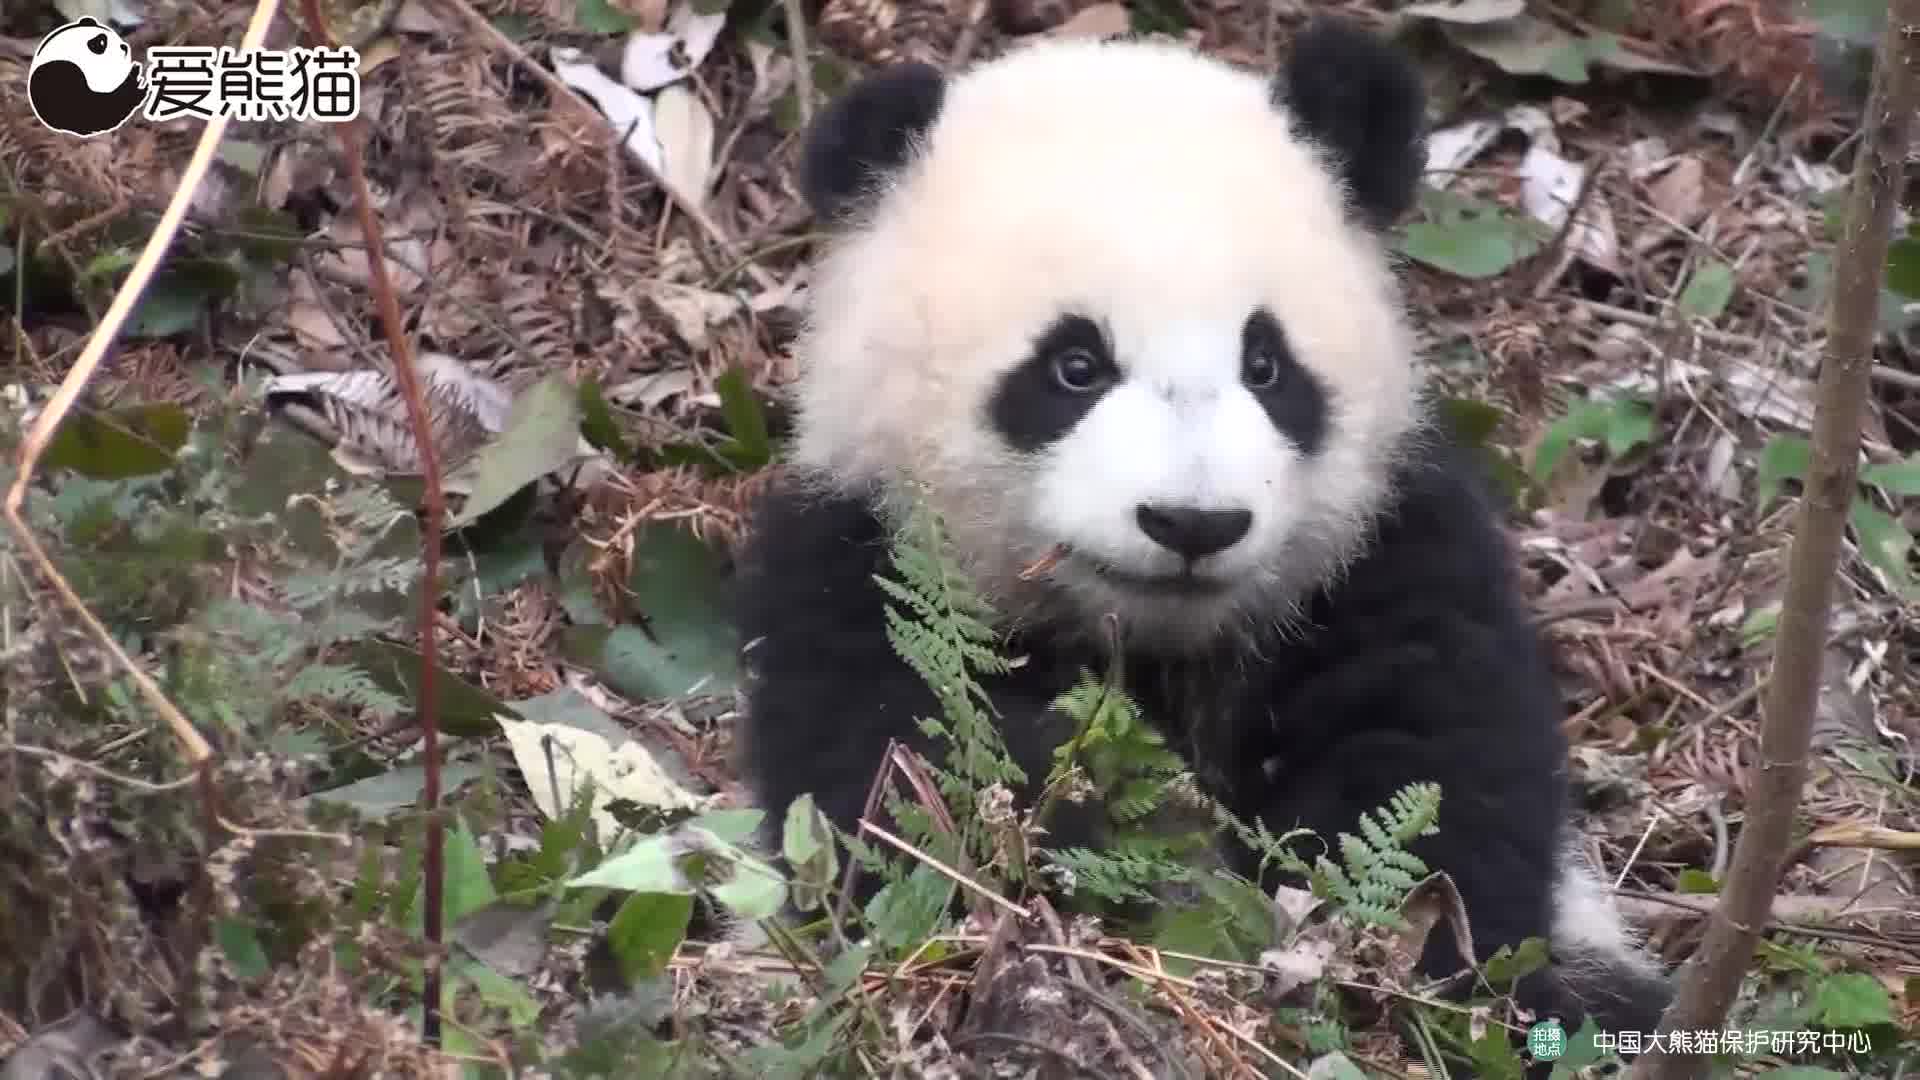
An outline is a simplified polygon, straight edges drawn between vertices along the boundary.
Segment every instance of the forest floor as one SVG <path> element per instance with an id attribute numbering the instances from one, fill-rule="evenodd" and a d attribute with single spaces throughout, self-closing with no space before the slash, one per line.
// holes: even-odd
<path id="1" fill-rule="evenodd" d="M 1836 222 L 1863 92 L 1833 23 L 1790 21 L 1759 0 L 1569 6 L 1462 0 L 1397 15 L 1430 78 L 1436 131 L 1422 207 L 1393 233 L 1428 354 L 1461 422 L 1481 436 L 1512 489 L 1511 526 L 1530 595 L 1562 672 L 1591 849 L 1657 950 L 1676 961 L 1695 943 L 1738 830 L 1809 431 Z M 453 358 L 472 380 L 519 395 L 554 375 L 593 387 L 623 446 L 573 505 L 546 516 L 528 547 L 471 571 L 497 588 L 441 616 L 441 650 L 463 718 L 449 780 L 474 831 L 449 849 L 449 899 L 477 912 L 511 889 L 460 861 L 542 849 L 552 810 L 498 709 L 530 722 L 585 707 L 637 742 L 708 809 L 734 797 L 727 679 L 663 694 L 583 611 L 637 609 L 701 641 L 713 597 L 641 579 L 685 552 L 655 543 L 661 523 L 681 523 L 721 554 L 738 541 L 764 468 L 705 468 L 689 446 L 758 455 L 784 428 L 780 396 L 817 227 L 795 193 L 794 162 L 803 120 L 858 71 L 903 57 L 956 66 L 1034 34 L 1163 32 L 1268 71 L 1308 14 L 1337 9 L 1384 24 L 1370 4 L 1041 0 L 735 0 L 731 8 L 680 0 L 395 0 L 323 7 L 361 54 L 360 109 L 388 268 L 414 349 Z M 10 755 L 0 765 L 0 867 L 0 985 L 0 1050 L 122 1046 L 121 1070 L 427 1071 L 414 1034 L 370 987 L 418 951 L 418 915 L 401 902 L 381 929 L 316 935 L 283 956 L 262 926 L 295 916 L 220 879 L 213 923 L 189 901 L 248 833 L 307 828 L 304 797 L 324 789 L 401 831 L 419 779 L 417 733 L 376 708 L 274 706 L 272 723 L 228 725 L 214 740 L 232 762 L 222 843 L 201 834 L 199 788 L 172 785 L 186 768 L 104 657 L 43 584 L 4 594 Z M 1863 487 L 1851 523 L 1816 731 L 1818 758 L 1755 997 L 1793 970 L 1797 1022 L 1913 1038 L 1920 1018 L 1920 943 L 1910 855 L 1920 844 L 1920 624 L 1912 538 L 1919 516 L 1920 448 L 1920 231 L 1886 294 L 1866 445 L 1882 483 Z M 389 355 L 336 127 L 314 123 L 235 121 L 164 268 L 81 400 L 89 416 L 170 402 L 198 420 L 235 409 L 246 375 L 378 369 Z M 0 310 L 8 313 L 9 426 L 64 379 L 178 184 L 201 124 L 135 117 L 114 133 L 82 142 L 13 107 L 0 116 Z M 1276 1044 L 1302 1063 L 1328 1049 L 1240 989 L 1166 969 L 1152 947 L 1062 931 L 1074 980 L 1122 974 L 1162 1018 L 1208 1075 L 1272 1074 Z M 983 956 L 1007 957 L 991 919 L 949 940 L 944 961 L 867 970 L 860 984 L 898 1045 L 848 1058 L 934 1076 L 974 1059 L 934 1037 L 968 993 L 987 1011 Z M 665 944 L 661 1046 L 745 1046 L 793 1032 L 825 992 L 770 1002 L 748 977 L 767 968 L 675 936 Z M 460 1045 L 476 1061 L 514 1058 L 535 1015 L 546 1052 L 567 1044 L 595 951 L 586 932 L 514 958 L 464 943 L 519 990 L 462 975 L 477 1001 Z M 10 6 L 0 17 L 0 85 L 23 86 L 36 41 L 66 15 L 111 7 L 133 48 L 239 42 L 252 6 L 215 0 L 71 0 Z M 419 849 L 414 838 L 301 863 L 342 908 L 361 903 L 368 858 L 405 878 Z M 249 598 L 278 588 L 235 531 L 219 556 L 193 557 L 207 597 Z M 1154 1076 L 1152 1040 L 1124 1019 L 1066 1035 L 1065 1052 Z M 106 622 L 157 673 L 179 647 L 133 607 Z M 163 801 L 185 822 L 177 851 L 146 851 L 140 816 Z M 305 441 L 365 414 L 321 408 L 292 417 Z M 798 79 L 787 9 L 802 11 L 816 59 Z M 47 1026 L 82 1003 L 109 1023 L 86 1037 Z M 1401 1070 L 1386 1042 L 1350 1047 L 1370 1072 Z M 643 118 L 625 139 L 580 88 Z M 285 7 L 266 44 L 302 45 Z M 28 563 L 6 546 L 9 591 Z M 18 1055 L 0 1077 L 39 1075 Z M 265 944 L 235 945 L 239 921 Z M 98 859 L 99 875 L 59 868 Z"/>

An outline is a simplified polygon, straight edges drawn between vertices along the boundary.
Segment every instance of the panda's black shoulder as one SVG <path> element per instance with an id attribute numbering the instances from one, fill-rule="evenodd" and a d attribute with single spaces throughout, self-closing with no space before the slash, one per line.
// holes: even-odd
<path id="1" fill-rule="evenodd" d="M 1324 601 L 1350 606 L 1367 602 L 1437 606 L 1465 618 L 1500 623 L 1526 619 L 1519 591 L 1515 552 L 1504 527 L 1504 510 L 1494 496 L 1494 480 L 1485 456 L 1462 443 L 1429 407 L 1429 422 L 1406 440 L 1405 449 L 1391 476 L 1392 496 L 1377 517 L 1371 541 Z"/>
<path id="2" fill-rule="evenodd" d="M 885 566 L 890 536 L 866 497 L 825 491 L 804 473 L 783 473 L 773 478 L 754 504 L 749 539 L 741 554 L 734 612 L 743 642 L 752 650 L 755 642 L 777 631 L 782 639 L 809 642 L 808 658 L 815 661 L 838 654 L 884 653 L 888 649 L 882 616 L 884 595 L 872 577 Z M 784 651 L 762 649 L 760 658 L 781 664 Z"/>
<path id="3" fill-rule="evenodd" d="M 1434 423 L 1413 438 L 1393 476 L 1393 496 L 1378 514 L 1370 541 L 1344 571 L 1311 598 L 1297 631 L 1263 653 L 1269 664 L 1252 691 L 1278 701 L 1313 699 L 1333 722 L 1302 714 L 1290 720 L 1292 732 L 1312 731 L 1321 722 L 1348 725 L 1382 699 L 1381 679 L 1393 682 L 1393 708 L 1379 714 L 1379 723 L 1458 747 L 1498 736 L 1515 756 L 1549 769 L 1564 754 L 1559 725 L 1564 710 L 1547 651 L 1521 590 L 1517 551 L 1507 534 L 1483 458 Z"/>

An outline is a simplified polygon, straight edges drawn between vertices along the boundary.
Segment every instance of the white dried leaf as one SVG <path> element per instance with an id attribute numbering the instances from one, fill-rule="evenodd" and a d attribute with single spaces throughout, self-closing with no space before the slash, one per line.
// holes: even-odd
<path id="1" fill-rule="evenodd" d="M 664 161 L 663 179 L 696 205 L 704 204 L 713 173 L 715 136 L 715 126 L 711 114 L 695 92 L 682 83 L 661 89 L 654 102 L 656 133 Z"/>
<path id="2" fill-rule="evenodd" d="M 635 90 L 647 93 L 682 79 L 701 63 L 711 50 L 726 22 L 726 10 L 710 14 L 697 13 L 687 0 L 680 0 L 670 17 L 665 31 L 658 33 L 634 33 L 627 41 L 622 61 L 621 82 Z"/>
<path id="3" fill-rule="evenodd" d="M 1525 0 L 1434 0 L 1430 2 L 1417 3 L 1402 9 L 1403 15 L 1459 24 L 1476 24 L 1497 22 L 1518 17 L 1525 12 Z"/>
<path id="4" fill-rule="evenodd" d="M 1557 231 L 1562 226 L 1579 198 L 1586 173 L 1585 166 L 1568 161 L 1536 141 L 1521 162 L 1523 206 L 1531 216 Z M 1569 248 L 1590 264 L 1613 273 L 1620 273 L 1618 236 L 1610 210 L 1598 193 L 1594 193 L 1586 202 L 1568 237 Z"/>
<path id="5" fill-rule="evenodd" d="M 1435 188 L 1444 188 L 1452 182 L 1456 173 L 1466 167 L 1483 152 L 1501 133 L 1504 125 L 1486 120 L 1476 120 L 1433 131 L 1427 140 L 1426 181 Z"/>
<path id="6" fill-rule="evenodd" d="M 557 48 L 553 50 L 553 72 L 562 82 L 586 95 L 597 103 L 614 129 L 622 134 L 628 151 L 644 163 L 657 175 L 663 172 L 662 156 L 655 129 L 652 102 L 606 76 L 577 49 Z"/>
<path id="7" fill-rule="evenodd" d="M 649 293 L 650 299 L 672 320 L 676 335 L 691 349 L 698 351 L 707 348 L 709 327 L 739 312 L 741 301 L 732 295 L 657 281 Z"/>
<path id="8" fill-rule="evenodd" d="M 642 376 L 609 388 L 606 392 L 607 399 L 613 403 L 646 411 L 652 411 L 672 397 L 689 393 L 694 389 L 694 373 L 688 368 L 675 368 Z"/>
<path id="9" fill-rule="evenodd" d="M 418 451 L 403 395 L 394 379 L 384 370 L 360 369 L 342 372 L 305 372 L 274 376 L 264 386 L 269 406 L 297 401 L 314 409 L 336 429 L 340 439 L 334 451 L 342 466 L 356 473 L 418 474 L 420 467 Z M 500 430 L 511 404 L 511 396 L 491 379 L 474 373 L 458 360 L 442 353 L 422 352 L 415 359 L 422 378 L 430 435 L 443 461 L 465 457 Z"/>

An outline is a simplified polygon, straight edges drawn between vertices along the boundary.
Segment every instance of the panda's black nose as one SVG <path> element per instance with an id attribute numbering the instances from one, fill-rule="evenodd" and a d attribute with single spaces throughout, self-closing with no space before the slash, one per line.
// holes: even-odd
<path id="1" fill-rule="evenodd" d="M 1216 510 L 1199 508 L 1142 505 L 1137 508 L 1136 519 L 1143 532 L 1157 543 L 1193 561 L 1227 549 L 1244 537 L 1250 529 L 1253 515 L 1246 509 Z"/>

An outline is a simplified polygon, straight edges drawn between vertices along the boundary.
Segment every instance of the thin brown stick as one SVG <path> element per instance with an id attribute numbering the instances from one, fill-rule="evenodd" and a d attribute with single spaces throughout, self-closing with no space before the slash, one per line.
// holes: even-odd
<path id="1" fill-rule="evenodd" d="M 388 273 L 380 225 L 376 218 L 364 167 L 365 119 L 357 117 L 339 127 L 338 138 L 353 188 L 358 216 L 367 251 L 371 288 L 388 341 L 394 380 L 401 390 L 413 431 L 423 483 L 422 506 L 423 561 L 419 626 L 421 669 L 417 713 L 423 738 L 425 835 L 422 871 L 425 910 L 423 934 L 428 947 L 423 958 L 422 1035 L 428 1046 L 440 1046 L 441 959 L 443 934 L 444 832 L 440 814 L 441 784 L 436 682 L 438 582 L 445 504 L 440 465 L 427 410 L 423 384 L 404 334 L 398 302 Z M 317 0 L 304 0 L 307 30 L 319 46 L 335 45 Z"/>
<path id="2" fill-rule="evenodd" d="M 1892 0 L 1876 59 L 1873 90 L 1863 117 L 1844 236 L 1835 258 L 1833 295 L 1812 434 L 1813 451 L 1793 545 L 1761 729 L 1759 768 L 1747 786 L 1746 822 L 1737 841 L 1726 887 L 1709 920 L 1704 942 L 1679 975 L 1678 994 L 1660 1022 L 1662 1032 L 1720 1030 L 1737 993 L 1767 917 L 1787 853 L 1804 783 L 1831 599 L 1848 509 L 1854 497 L 1861 422 L 1869 394 L 1877 311 L 1896 207 L 1920 89 L 1920 0 Z M 1633 1064 L 1636 1080 L 1668 1080 L 1705 1075 L 1710 1060 L 1658 1043 Z"/>

